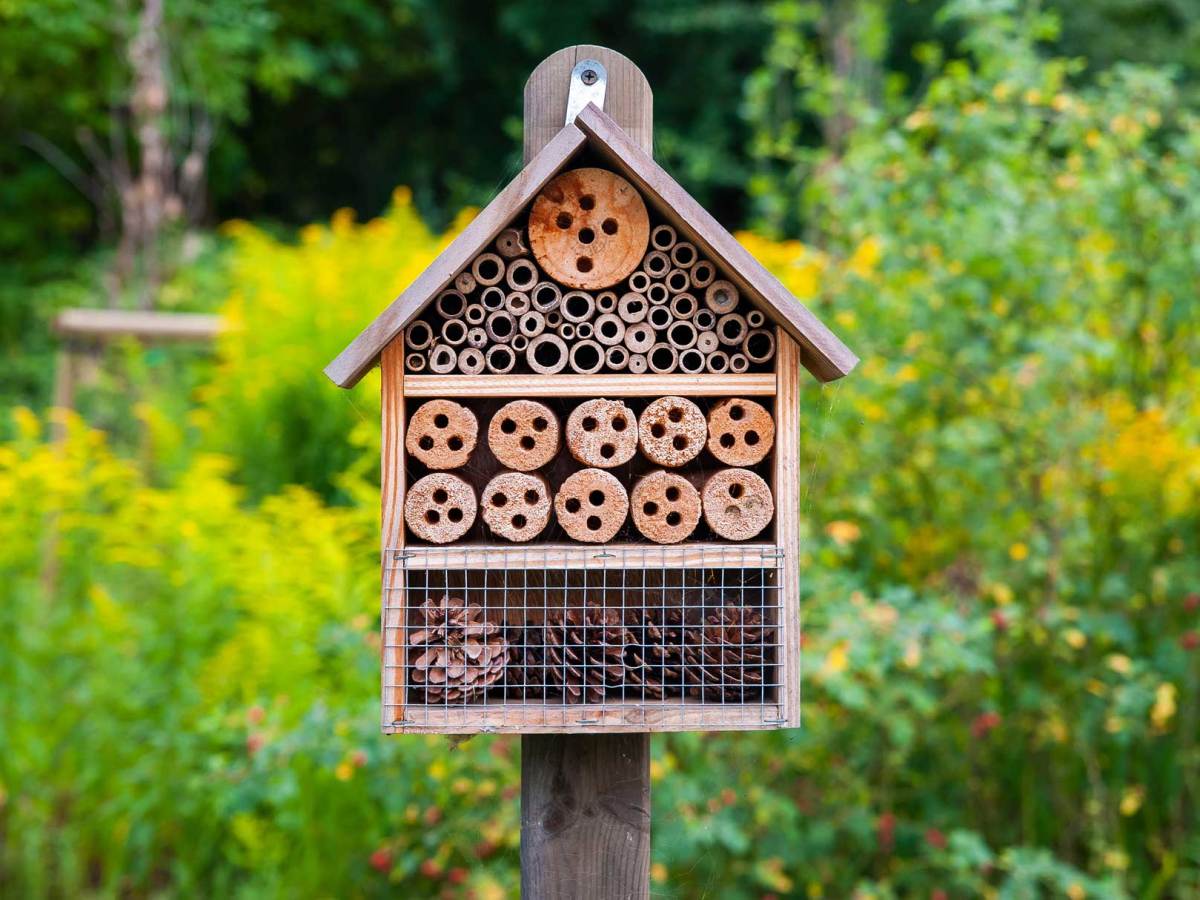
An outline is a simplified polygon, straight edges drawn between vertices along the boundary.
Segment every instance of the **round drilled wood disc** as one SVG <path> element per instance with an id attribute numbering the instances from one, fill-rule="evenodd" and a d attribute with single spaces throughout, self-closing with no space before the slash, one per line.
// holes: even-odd
<path id="1" fill-rule="evenodd" d="M 551 278 L 574 289 L 594 290 L 615 285 L 635 270 L 646 251 L 649 235 L 648 213 L 641 195 L 628 181 L 613 172 L 596 168 L 582 168 L 564 172 L 552 180 L 535 199 L 529 218 L 528 229 L 530 244 L 537 261 Z"/>

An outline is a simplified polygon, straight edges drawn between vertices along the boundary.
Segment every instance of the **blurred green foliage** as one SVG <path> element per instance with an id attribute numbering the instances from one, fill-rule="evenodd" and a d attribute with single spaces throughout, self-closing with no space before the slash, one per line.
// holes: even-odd
<path id="1" fill-rule="evenodd" d="M 920 91 L 864 91 L 812 43 L 814 3 L 773 4 L 768 74 L 747 88 L 748 103 L 763 105 L 754 139 L 758 198 L 776 229 L 803 222 L 805 243 L 747 231 L 738 238 L 864 357 L 844 382 L 804 388 L 804 726 L 800 731 L 655 738 L 653 891 L 663 897 L 1183 898 L 1200 895 L 1200 386 L 1200 131 L 1194 99 L 1167 68 L 1117 65 L 1084 79 L 1084 64 L 1044 55 L 1036 39 L 1059 40 L 1054 22 L 1035 7 L 991 0 L 939 4 L 938 39 L 922 43 L 912 73 Z M 12 896 L 511 896 L 517 887 L 516 742 L 479 736 L 453 750 L 444 740 L 378 735 L 377 380 L 346 394 L 323 382 L 319 368 L 445 244 L 401 190 L 383 217 L 358 224 L 347 210 L 289 240 L 240 221 L 224 228 L 223 247 L 172 281 L 167 305 L 190 308 L 218 289 L 235 328 L 222 338 L 215 363 L 169 364 L 129 346 L 118 351 L 128 378 L 99 392 L 60 447 L 46 441 L 46 416 L 15 408 L 0 454 L 0 885 Z M 897 8 L 881 6 L 858 22 L 868 52 L 897 27 Z M 765 111 L 786 100 L 786 119 L 822 128 L 845 111 L 825 149 Z M 4 308 L 15 334 L 41 322 Z"/>

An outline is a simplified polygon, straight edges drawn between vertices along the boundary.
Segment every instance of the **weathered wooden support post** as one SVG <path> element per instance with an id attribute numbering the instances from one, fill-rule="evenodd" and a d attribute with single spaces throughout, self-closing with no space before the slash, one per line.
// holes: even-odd
<path id="1" fill-rule="evenodd" d="M 522 896 L 528 900 L 577 897 L 644 898 L 649 896 L 650 822 L 649 733 L 624 734 L 530 734 L 522 736 L 521 839 Z M 598 60 L 605 68 L 601 107 L 648 152 L 652 149 L 653 107 L 651 88 L 639 69 L 628 58 L 600 46 L 579 45 L 561 49 L 542 62 L 529 77 L 524 91 L 524 160 L 526 164 L 565 125 L 573 69 L 583 60 Z M 585 84 L 595 77 L 583 74 Z"/>

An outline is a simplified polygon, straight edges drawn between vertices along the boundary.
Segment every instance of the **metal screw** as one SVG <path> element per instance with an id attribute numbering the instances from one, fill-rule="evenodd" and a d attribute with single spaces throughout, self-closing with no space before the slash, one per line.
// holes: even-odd
<path id="1" fill-rule="evenodd" d="M 584 84 L 589 86 L 595 83 L 598 79 L 597 73 L 591 69 L 585 69 L 581 75 L 581 79 Z"/>

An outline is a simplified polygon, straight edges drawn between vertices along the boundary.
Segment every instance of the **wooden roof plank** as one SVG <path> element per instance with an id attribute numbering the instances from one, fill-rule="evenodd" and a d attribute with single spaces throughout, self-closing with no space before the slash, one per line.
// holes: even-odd
<path id="1" fill-rule="evenodd" d="M 352 388 L 374 364 L 383 348 L 448 285 L 458 273 L 486 248 L 522 209 L 533 200 L 547 182 L 554 177 L 586 141 L 585 135 L 575 126 L 567 124 L 412 283 L 325 368 L 325 373 L 337 386 Z"/>
<path id="2" fill-rule="evenodd" d="M 577 116 L 575 124 L 591 138 L 596 149 L 643 191 L 650 203 L 671 216 L 676 226 L 726 270 L 726 274 L 739 288 L 765 304 L 764 312 L 781 325 L 802 346 L 802 364 L 822 383 L 835 380 L 849 373 L 858 364 L 858 357 L 797 299 L 722 226 L 608 116 L 592 103 Z"/>

